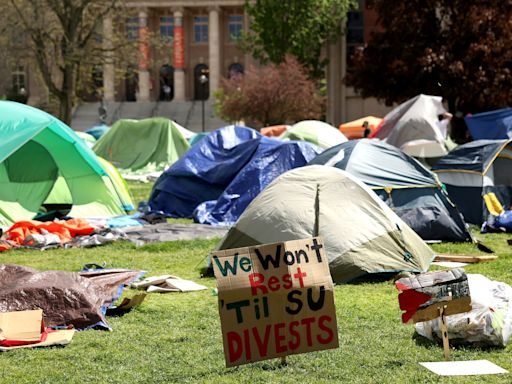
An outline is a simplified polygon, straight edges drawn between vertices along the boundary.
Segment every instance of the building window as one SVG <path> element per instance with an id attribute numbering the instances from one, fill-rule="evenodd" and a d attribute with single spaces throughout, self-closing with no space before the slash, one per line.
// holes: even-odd
<path id="1" fill-rule="evenodd" d="M 358 47 L 361 47 L 364 43 L 364 15 L 363 11 L 364 7 L 364 0 L 359 0 L 358 3 L 359 3 L 358 10 L 349 12 L 347 14 L 347 30 L 346 34 L 347 50 L 347 70 L 351 70 L 353 67 L 352 61 L 352 57 Z"/>
<path id="2" fill-rule="evenodd" d="M 230 42 L 234 42 L 240 39 L 242 34 L 243 28 L 243 16 L 241 15 L 229 15 L 228 20 L 228 32 L 229 40 Z"/>
<path id="3" fill-rule="evenodd" d="M 17 94 L 25 94 L 27 90 L 26 85 L 26 78 L 25 67 L 19 64 L 14 66 L 12 73 L 12 91 L 16 93 Z"/>
<path id="4" fill-rule="evenodd" d="M 126 18 L 125 31 L 127 40 L 130 41 L 137 41 L 139 38 L 139 18 L 137 17 L 128 17 L 130 18 Z"/>
<path id="5" fill-rule="evenodd" d="M 160 37 L 162 42 L 165 43 L 172 43 L 173 38 L 174 26 L 174 17 L 166 16 L 162 16 L 164 17 L 160 17 Z"/>
<path id="6" fill-rule="evenodd" d="M 208 16 L 194 16 L 194 29 L 193 27 L 194 33 L 194 42 L 197 43 L 208 43 Z"/>

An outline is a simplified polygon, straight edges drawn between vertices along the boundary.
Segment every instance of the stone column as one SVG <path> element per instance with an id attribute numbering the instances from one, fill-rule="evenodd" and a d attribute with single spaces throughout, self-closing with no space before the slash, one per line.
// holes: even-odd
<path id="1" fill-rule="evenodd" d="M 346 122 L 348 118 L 347 113 L 347 87 L 343 80 L 345 79 L 347 70 L 347 48 L 346 35 L 339 36 L 341 43 L 341 78 L 340 95 L 341 103 L 340 114 L 341 122 Z"/>
<path id="2" fill-rule="evenodd" d="M 103 94 L 104 100 L 108 102 L 114 101 L 115 97 L 115 78 L 114 59 L 112 49 L 113 27 L 112 23 L 112 19 L 110 16 L 106 16 L 103 20 L 103 47 L 105 51 L 105 57 L 103 67 Z"/>
<path id="3" fill-rule="evenodd" d="M 342 56 L 342 45 L 341 40 L 345 38 L 343 35 L 335 42 L 327 42 L 327 53 L 329 61 L 327 68 L 327 122 L 336 127 L 342 122 L 341 113 L 341 107 L 342 103 L 341 96 L 341 89 L 343 86 L 341 72 L 343 64 Z"/>
<path id="4" fill-rule="evenodd" d="M 143 8 L 139 10 L 139 48 L 140 58 L 139 63 L 138 82 L 139 92 L 137 101 L 150 101 L 150 89 L 151 87 L 150 82 L 149 67 L 150 51 L 148 37 L 148 19 L 147 10 Z"/>
<path id="5" fill-rule="evenodd" d="M 245 9 L 244 8 L 243 19 L 243 29 L 246 34 L 250 32 L 250 25 L 251 19 L 249 15 Z M 247 50 L 244 54 L 244 63 L 243 61 L 244 66 L 244 70 L 245 70 L 250 66 L 254 66 L 255 63 L 251 54 Z"/>
<path id="6" fill-rule="evenodd" d="M 185 101 L 185 75 L 184 70 L 185 66 L 184 43 L 183 16 L 183 9 L 178 9 L 173 12 L 174 19 L 173 42 L 173 56 L 174 78 L 174 100 L 179 101 Z"/>
<path id="7" fill-rule="evenodd" d="M 209 44 L 209 83 L 210 97 L 212 97 L 215 91 L 219 88 L 221 67 L 220 62 L 220 36 L 219 17 L 220 9 L 218 6 L 210 7 L 209 14 L 208 38 Z"/>

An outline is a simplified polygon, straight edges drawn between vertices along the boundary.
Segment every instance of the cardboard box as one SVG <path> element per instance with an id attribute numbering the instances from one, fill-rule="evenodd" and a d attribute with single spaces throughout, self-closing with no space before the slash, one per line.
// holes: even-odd
<path id="1" fill-rule="evenodd" d="M 0 351 L 7 351 L 13 349 L 38 347 L 56 345 L 65 345 L 70 342 L 74 334 L 74 329 L 68 329 L 48 332 L 45 328 L 43 320 L 43 311 L 39 309 L 37 310 L 21 311 L 0 313 L 0 342 L 11 341 L 20 342 L 22 345 L 8 346 L 0 345 Z"/>

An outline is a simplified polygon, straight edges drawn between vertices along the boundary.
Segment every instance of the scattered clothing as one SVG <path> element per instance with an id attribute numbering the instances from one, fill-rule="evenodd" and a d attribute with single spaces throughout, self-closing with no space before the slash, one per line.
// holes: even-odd
<path id="1" fill-rule="evenodd" d="M 489 215 L 488 220 L 482 224 L 481 233 L 492 233 L 496 232 L 499 233 L 512 232 L 512 210 L 508 210 L 496 216 L 492 215 Z"/>
<path id="2" fill-rule="evenodd" d="M 72 238 L 79 235 L 88 235 L 94 232 L 95 228 L 91 226 L 85 219 L 71 219 L 66 221 L 59 220 L 48 222 L 41 222 L 33 220 L 24 221 L 20 221 L 11 226 L 6 232 L 8 239 L 20 245 L 32 245 L 37 246 L 41 244 L 65 243 L 71 241 Z"/>
<path id="3" fill-rule="evenodd" d="M 65 245 L 66 248 L 76 247 L 83 248 L 88 248 L 108 244 L 120 240 L 126 240 L 127 238 L 126 234 L 118 229 L 115 228 L 111 229 L 107 229 L 103 230 L 99 233 L 94 234 L 87 236 L 80 236 L 73 238 L 70 242 Z"/>
<path id="4" fill-rule="evenodd" d="M 161 224 L 146 225 L 139 227 L 124 228 L 123 231 L 129 240 L 137 245 L 143 245 L 148 243 L 181 240 L 206 239 L 210 239 L 218 237 L 223 237 L 227 232 L 227 228 L 219 227 L 215 227 L 203 224 L 189 224 L 167 223 L 159 223 Z"/>

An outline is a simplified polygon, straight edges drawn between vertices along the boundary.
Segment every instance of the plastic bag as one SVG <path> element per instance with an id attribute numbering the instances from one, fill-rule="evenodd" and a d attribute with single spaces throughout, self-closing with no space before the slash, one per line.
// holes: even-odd
<path id="1" fill-rule="evenodd" d="M 491 280 L 482 275 L 476 274 L 467 274 L 471 297 L 472 311 L 449 316 L 446 317 L 449 338 L 451 344 L 469 344 L 481 346 L 498 346 L 503 347 L 507 345 L 512 331 L 512 287 L 505 283 Z M 442 342 L 438 318 L 430 321 L 417 323 L 415 326 L 417 333 L 433 341 Z"/>

